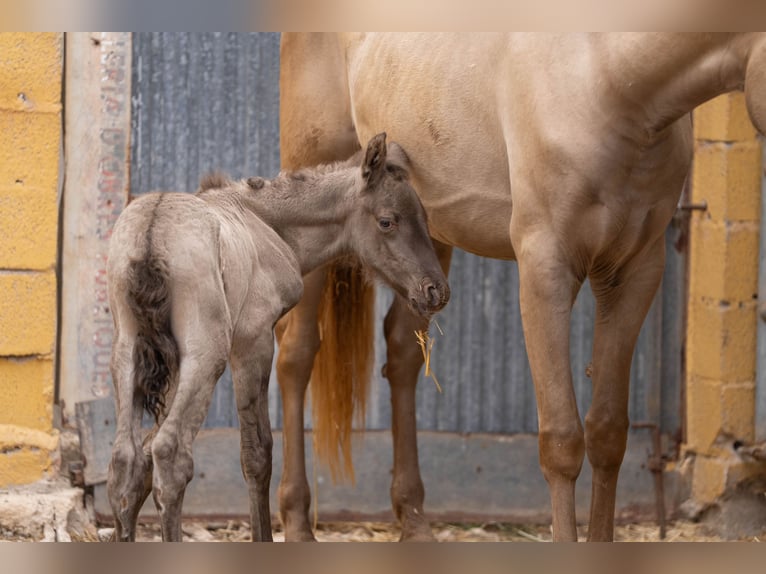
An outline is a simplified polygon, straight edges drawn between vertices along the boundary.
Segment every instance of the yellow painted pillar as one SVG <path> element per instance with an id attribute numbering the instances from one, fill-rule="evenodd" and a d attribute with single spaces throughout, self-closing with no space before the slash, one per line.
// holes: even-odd
<path id="1" fill-rule="evenodd" d="M 57 304 L 56 271 L 58 227 L 58 200 L 62 135 L 62 93 L 63 35 L 58 33 L 0 33 L 0 194 L 0 487 L 37 481 L 52 472 L 53 456 L 58 444 L 58 435 L 53 426 L 54 361 Z"/>
<path id="2" fill-rule="evenodd" d="M 695 150 L 691 191 L 693 203 L 707 203 L 707 210 L 693 212 L 690 229 L 689 289 L 686 349 L 686 367 L 687 417 L 686 450 L 695 455 L 692 483 L 692 498 L 702 504 L 713 502 L 742 472 L 737 458 L 725 456 L 727 451 L 717 446 L 736 439 L 746 441 L 753 440 L 755 428 L 755 386 L 761 168 L 761 148 L 747 114 L 743 93 L 723 95 L 698 108 L 694 113 Z"/>

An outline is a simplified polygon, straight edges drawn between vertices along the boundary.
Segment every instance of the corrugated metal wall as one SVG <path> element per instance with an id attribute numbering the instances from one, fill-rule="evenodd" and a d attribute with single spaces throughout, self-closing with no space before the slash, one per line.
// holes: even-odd
<path id="1" fill-rule="evenodd" d="M 194 191 L 202 173 L 219 167 L 237 177 L 257 174 L 270 177 L 278 171 L 278 75 L 279 43 L 278 34 L 141 34 L 133 36 L 133 130 L 131 179 L 132 193 L 139 194 L 157 189 Z M 438 320 L 445 334 L 437 337 L 432 360 L 444 392 L 439 394 L 430 378 L 422 380 L 418 390 L 418 427 L 422 429 L 462 432 L 536 433 L 534 394 L 522 334 L 518 298 L 518 275 L 515 263 L 487 260 L 456 250 L 450 277 L 453 298 Z M 684 282 L 684 257 L 674 247 L 678 230 L 668 231 L 668 266 L 662 288 L 641 333 L 632 371 L 631 419 L 661 422 L 666 432 L 675 432 L 680 425 Z M 590 382 L 585 375 L 592 344 L 594 301 L 586 284 L 577 301 L 572 324 L 572 366 L 579 404 L 585 409 L 590 401 Z M 377 304 L 379 318 L 374 386 L 367 421 L 368 428 L 383 429 L 391 427 L 388 383 L 378 375 L 386 354 L 381 325 L 392 294 L 380 288 Z M 237 426 L 230 378 L 227 372 L 217 390 L 206 425 L 216 427 Z M 282 427 L 276 380 L 271 380 L 271 421 L 275 428 Z"/>

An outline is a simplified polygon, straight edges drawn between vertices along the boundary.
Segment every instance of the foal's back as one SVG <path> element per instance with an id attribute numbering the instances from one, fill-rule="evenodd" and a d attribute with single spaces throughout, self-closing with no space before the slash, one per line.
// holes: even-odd
<path id="1" fill-rule="evenodd" d="M 131 262 L 154 258 L 162 260 L 168 276 L 174 330 L 188 322 L 188 316 L 192 310 L 199 310 L 209 326 L 220 325 L 230 338 L 245 312 L 257 306 L 270 327 L 273 314 L 279 315 L 298 300 L 302 291 L 300 271 L 294 254 L 274 230 L 243 205 L 236 182 L 231 182 L 228 188 L 207 189 L 197 195 L 171 192 L 147 194 L 132 202 L 123 213 L 115 226 L 110 244 L 108 269 L 112 305 L 118 317 L 130 315 L 126 305 L 127 287 L 129 283 Z"/>

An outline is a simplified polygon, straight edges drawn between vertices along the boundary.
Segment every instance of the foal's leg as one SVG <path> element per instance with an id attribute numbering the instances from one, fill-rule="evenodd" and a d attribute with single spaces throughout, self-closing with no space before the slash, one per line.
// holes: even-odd
<path id="1" fill-rule="evenodd" d="M 231 360 L 232 371 L 241 435 L 241 466 L 249 490 L 252 541 L 272 541 L 272 536 L 269 501 L 269 490 L 272 471 L 272 438 L 268 406 L 268 387 L 274 348 L 273 335 L 269 327 L 260 336 L 235 339 L 232 349 Z"/>
<path id="2" fill-rule="evenodd" d="M 144 455 L 141 444 L 141 421 L 143 409 L 141 399 L 137 397 L 133 387 L 132 336 L 116 333 L 113 347 L 111 368 L 117 406 L 117 429 L 109 469 L 107 485 L 108 496 L 115 520 L 114 539 L 118 541 L 134 541 L 138 513 L 145 499 L 145 485 L 147 473 L 151 475 L 151 466 Z"/>
<path id="3" fill-rule="evenodd" d="M 575 511 L 575 482 L 580 472 L 584 454 L 584 437 L 572 383 L 569 349 L 571 306 L 582 283 L 574 274 L 555 233 L 537 230 L 532 234 L 517 234 L 513 236 L 517 256 L 520 279 L 520 303 L 524 335 L 536 394 L 539 431 L 539 454 L 542 471 L 549 486 L 552 508 L 553 538 L 557 541 L 577 541 Z"/>
<path id="4" fill-rule="evenodd" d="M 280 514 L 285 531 L 285 541 L 315 541 L 308 517 L 311 495 L 306 475 L 304 436 L 304 413 L 305 395 L 309 382 L 315 356 L 319 348 L 320 341 L 317 320 L 317 314 L 326 276 L 325 269 L 319 269 L 304 277 L 304 294 L 299 303 L 278 323 L 276 331 L 279 347 L 277 362 L 277 377 L 283 401 L 283 471 L 278 491 Z"/>
<path id="5" fill-rule="evenodd" d="M 209 333 L 197 333 L 196 338 L 203 344 L 210 344 L 209 348 L 191 353 L 182 351 L 179 373 L 179 383 L 167 417 L 162 423 L 151 444 L 151 451 L 154 464 L 153 493 L 155 502 L 160 514 L 163 541 L 181 541 L 181 509 L 186 486 L 193 476 L 192 443 L 206 417 L 216 383 L 224 371 L 226 363 L 226 350 L 216 346 L 215 341 L 220 339 Z"/>
<path id="6" fill-rule="evenodd" d="M 401 297 L 396 296 L 385 318 L 384 329 L 387 346 L 387 361 L 383 371 L 390 384 L 392 407 L 392 428 L 394 455 L 394 464 L 391 488 L 391 499 L 394 512 L 402 527 L 401 541 L 424 541 L 433 540 L 433 535 L 423 509 L 425 492 L 419 469 L 416 420 L 416 388 L 419 372 L 423 364 L 422 352 L 416 343 L 414 331 L 427 329 L 428 325 L 425 320 L 413 314 L 407 307 L 407 303 Z M 452 252 L 452 248 L 438 242 L 434 243 L 443 271 L 448 274 Z"/>
<path id="7" fill-rule="evenodd" d="M 591 506 L 588 539 L 595 541 L 612 541 L 617 481 L 626 446 L 629 422 L 628 417 L 629 379 L 632 356 L 640 330 L 663 275 L 665 249 L 663 235 L 656 242 L 612 277 L 592 277 L 591 282 L 597 303 L 593 355 L 593 396 L 591 406 L 585 421 L 587 454 L 593 470 Z"/>

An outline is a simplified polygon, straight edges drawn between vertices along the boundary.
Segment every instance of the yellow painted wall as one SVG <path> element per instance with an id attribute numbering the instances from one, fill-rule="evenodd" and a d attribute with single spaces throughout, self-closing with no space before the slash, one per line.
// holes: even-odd
<path id="1" fill-rule="evenodd" d="M 58 227 L 58 196 L 62 134 L 62 107 L 63 35 L 56 33 L 0 33 L 0 399 L 0 487 L 37 481 L 52 472 L 53 458 L 58 441 L 53 424 L 54 361 L 57 299 L 56 286 L 56 266 Z"/>
<path id="2" fill-rule="evenodd" d="M 695 110 L 695 154 L 692 177 L 692 203 L 707 203 L 707 210 L 693 212 L 690 229 L 689 289 L 686 349 L 686 370 L 687 416 L 686 451 L 695 457 L 692 479 L 692 497 L 701 504 L 712 502 L 742 474 L 742 464 L 724 447 L 734 439 L 752 441 L 755 433 L 755 392 L 759 233 L 761 202 L 761 148 L 747 114 L 742 93 L 723 95 Z"/>

